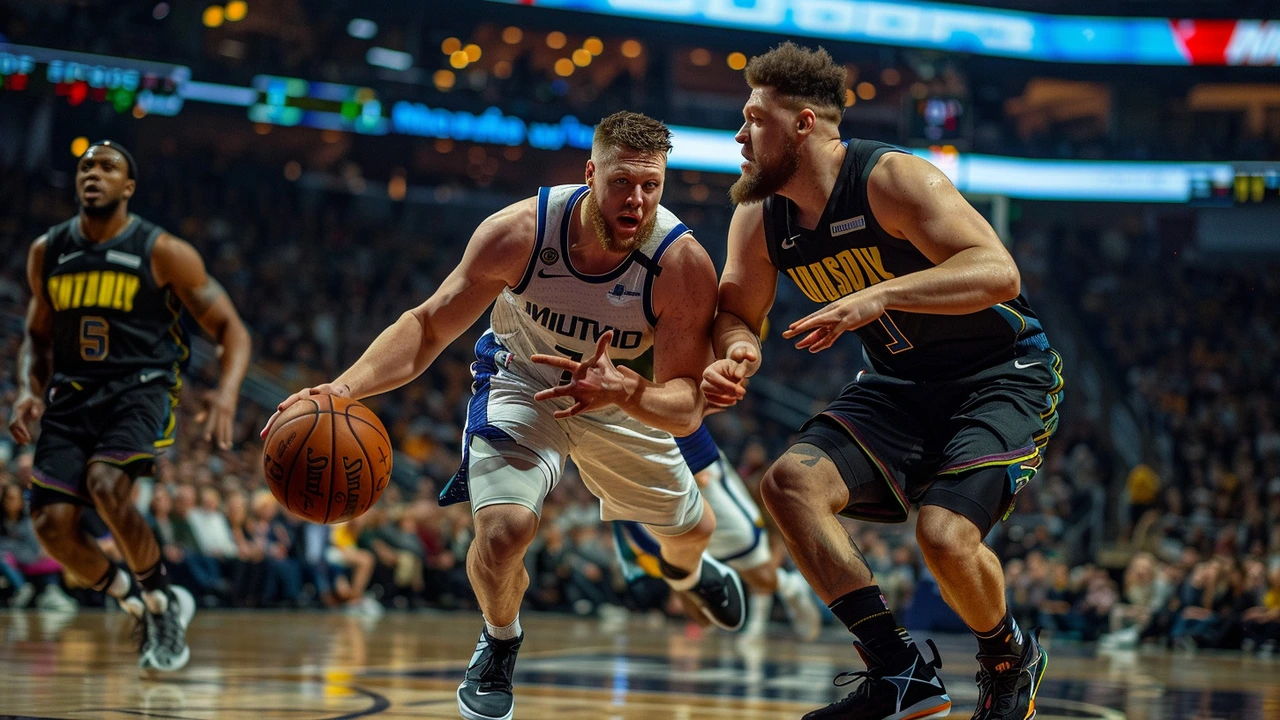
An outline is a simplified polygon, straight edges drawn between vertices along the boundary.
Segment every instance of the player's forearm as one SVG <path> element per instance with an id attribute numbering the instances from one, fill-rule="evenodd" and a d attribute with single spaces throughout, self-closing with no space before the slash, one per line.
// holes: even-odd
<path id="1" fill-rule="evenodd" d="M 726 359 L 735 346 L 742 345 L 754 351 L 755 361 L 749 361 L 745 363 L 748 369 L 747 376 L 752 376 L 759 369 L 762 358 L 760 338 L 756 332 L 750 328 L 744 320 L 732 313 L 721 311 L 715 318 L 713 329 L 713 341 L 716 359 Z"/>
<path id="2" fill-rule="evenodd" d="M 1016 267 L 1006 253 L 988 248 L 974 247 L 962 251 L 935 267 L 897 277 L 872 286 L 871 291 L 882 294 L 885 309 L 929 314 L 958 315 L 978 312 L 1017 297 L 1020 291 L 1020 277 Z"/>
<path id="3" fill-rule="evenodd" d="M 17 367 L 17 383 L 19 392 L 39 396 L 43 394 L 47 388 L 53 374 L 51 344 L 38 340 L 28 333 L 24 338 L 20 349 Z"/>
<path id="4" fill-rule="evenodd" d="M 390 391 L 409 383 L 426 370 L 448 341 L 440 342 L 430 328 L 430 322 L 421 320 L 414 312 L 405 312 L 399 319 L 380 334 L 353 365 L 333 382 L 347 385 L 352 397 L 360 399 Z"/>
<path id="5" fill-rule="evenodd" d="M 226 323 L 216 340 L 221 348 L 220 367 L 221 368 L 218 391 L 231 398 L 237 397 L 250 363 L 252 343 L 248 331 L 243 323 L 237 318 Z"/>
<path id="6" fill-rule="evenodd" d="M 701 424 L 704 401 L 697 382 L 691 378 L 675 378 L 663 383 L 652 382 L 631 371 L 623 369 L 626 378 L 624 382 L 625 394 L 617 403 L 628 415 L 643 424 L 669 432 L 679 438 L 693 433 Z"/>

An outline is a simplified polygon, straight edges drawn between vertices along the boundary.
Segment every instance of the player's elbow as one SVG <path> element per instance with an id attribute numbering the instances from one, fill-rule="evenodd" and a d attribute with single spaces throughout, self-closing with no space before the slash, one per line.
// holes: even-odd
<path id="1" fill-rule="evenodd" d="M 1007 262 L 1003 262 L 993 268 L 989 274 L 990 290 L 994 298 L 994 303 L 1006 302 L 1017 298 L 1021 292 L 1021 282 L 1020 273 L 1013 261 L 1010 258 Z"/>

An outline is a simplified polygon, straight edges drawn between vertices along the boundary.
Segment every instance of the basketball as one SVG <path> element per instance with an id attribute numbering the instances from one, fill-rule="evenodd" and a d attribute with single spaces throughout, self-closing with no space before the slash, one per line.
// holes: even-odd
<path id="1" fill-rule="evenodd" d="M 357 400 L 327 395 L 317 395 L 291 405 L 274 424 L 264 446 L 263 462 L 267 482 L 276 499 L 293 514 L 313 522 L 325 524 L 343 522 L 366 513 L 377 500 L 391 479 L 392 449 L 386 430 L 375 414 Z"/>

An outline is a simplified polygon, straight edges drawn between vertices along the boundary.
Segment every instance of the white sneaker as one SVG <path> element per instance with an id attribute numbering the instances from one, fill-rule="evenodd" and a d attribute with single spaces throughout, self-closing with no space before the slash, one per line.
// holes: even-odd
<path id="1" fill-rule="evenodd" d="M 144 615 L 146 638 L 139 659 L 139 668 L 169 672 L 180 670 L 189 662 L 190 649 L 186 641 L 186 631 L 194 615 L 196 608 L 194 599 L 190 592 L 181 586 L 171 585 L 168 590 L 167 597 L 168 602 L 164 612 L 158 614 L 147 611 Z"/>
<path id="2" fill-rule="evenodd" d="M 35 595 L 35 588 L 32 583 L 27 582 L 15 591 L 10 600 L 10 606 L 14 608 L 25 608 L 30 604 Z"/>
<path id="3" fill-rule="evenodd" d="M 63 591 L 61 587 L 53 583 L 49 583 L 36 600 L 36 607 L 41 610 L 57 612 L 75 612 L 78 608 L 78 603 Z M 23 587 L 30 587 L 29 584 Z"/>
<path id="4" fill-rule="evenodd" d="M 821 618 L 810 588 L 800 573 L 779 570 L 778 592 L 796 635 L 803 642 L 811 642 L 817 639 L 821 631 Z"/>

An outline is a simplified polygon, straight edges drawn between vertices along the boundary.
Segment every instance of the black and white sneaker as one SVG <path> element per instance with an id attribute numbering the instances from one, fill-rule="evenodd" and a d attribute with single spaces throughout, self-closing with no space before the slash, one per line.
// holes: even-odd
<path id="1" fill-rule="evenodd" d="M 978 656 L 980 667 L 976 677 L 979 693 L 977 707 L 973 716 L 974 720 L 1033 720 L 1036 716 L 1035 700 L 1048 664 L 1048 655 L 1039 642 L 1040 629 L 1036 629 L 1027 637 L 1021 656 Z"/>
<path id="2" fill-rule="evenodd" d="M 459 713 L 467 720 L 511 720 L 514 711 L 513 678 L 516 659 L 523 640 L 523 632 L 519 637 L 509 640 L 498 640 L 491 637 L 485 629 L 481 634 L 463 681 L 457 691 Z"/>
<path id="3" fill-rule="evenodd" d="M 848 696 L 830 705 L 804 715 L 803 720 L 922 720 L 945 717 L 949 714 L 952 704 L 936 671 L 942 667 L 936 648 L 931 641 L 926 641 L 934 654 L 933 662 L 926 662 L 918 652 L 903 666 L 890 668 L 859 642 L 853 643 L 868 667 L 865 671 L 842 673 L 835 678 L 834 684 L 842 687 L 861 679 L 861 684 Z"/>
<path id="4" fill-rule="evenodd" d="M 148 612 L 144 613 L 145 637 L 140 651 L 139 668 L 170 673 L 182 669 L 189 661 L 190 649 L 186 641 L 186 632 L 195 612 L 195 602 L 193 596 L 184 587 L 173 585 L 166 589 L 168 601 L 165 611 L 159 614 Z"/>
<path id="5" fill-rule="evenodd" d="M 710 622 L 723 629 L 733 632 L 742 628 L 747 618 L 747 599 L 740 576 L 733 569 L 704 553 L 702 557 L 701 574 L 697 585 L 685 593 L 699 608 Z"/>

